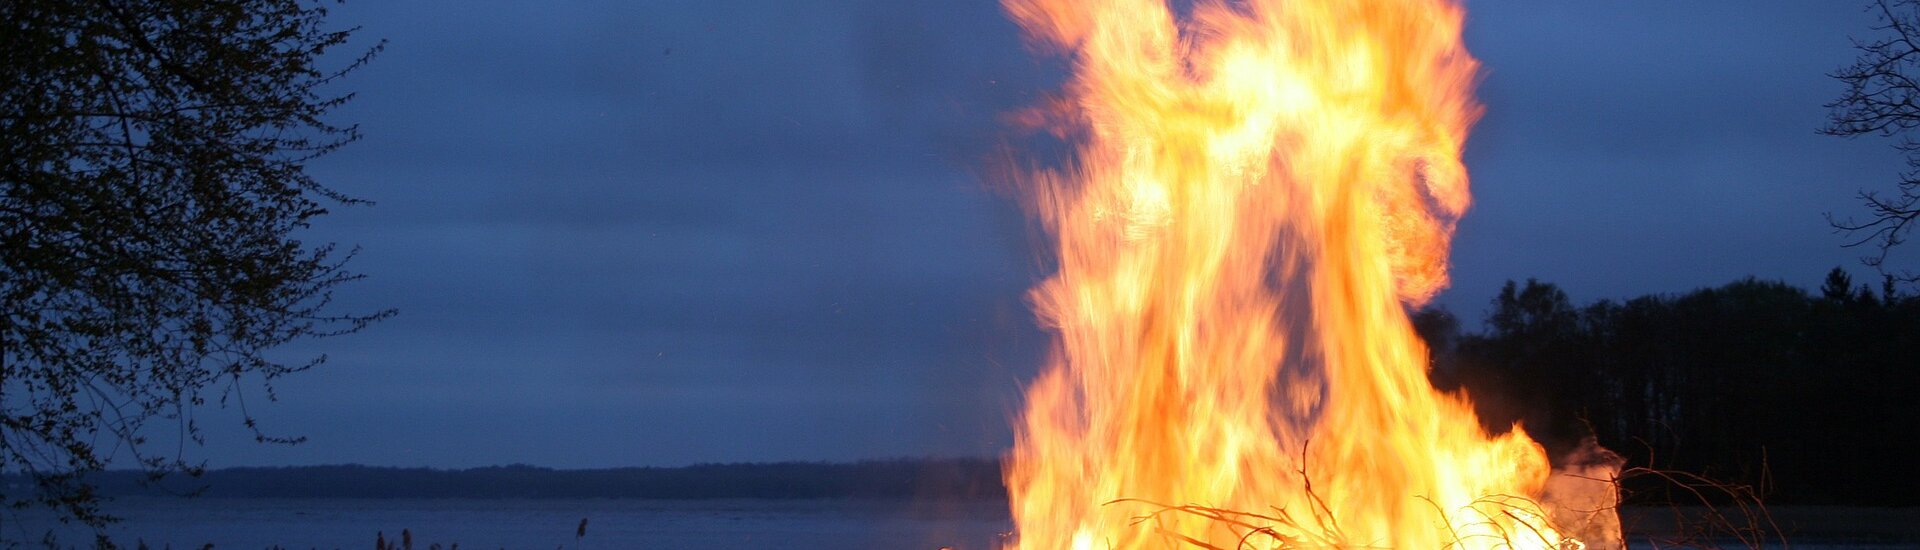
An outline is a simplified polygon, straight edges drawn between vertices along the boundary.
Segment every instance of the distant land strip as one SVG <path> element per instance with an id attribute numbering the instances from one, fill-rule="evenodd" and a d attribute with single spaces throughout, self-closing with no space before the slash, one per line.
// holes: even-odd
<path id="1" fill-rule="evenodd" d="M 791 462 L 773 463 L 704 464 L 681 467 L 641 467 L 565 470 L 519 465 L 458 469 L 407 468 L 346 465 L 229 468 L 209 470 L 197 477 L 173 475 L 155 481 L 134 470 L 109 470 L 89 477 L 102 496 L 142 496 L 191 495 L 221 498 L 367 498 L 530 499 L 621 498 L 670 499 L 811 499 L 834 498 L 908 499 L 1005 499 L 999 462 L 992 459 L 899 459 L 840 463 Z M 20 475 L 4 476 L 8 494 L 31 490 L 30 482 Z"/>

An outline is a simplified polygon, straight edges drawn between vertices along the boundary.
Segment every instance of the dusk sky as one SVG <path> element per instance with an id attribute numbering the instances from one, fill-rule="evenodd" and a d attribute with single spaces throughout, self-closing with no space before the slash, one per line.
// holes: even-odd
<path id="1" fill-rule="evenodd" d="M 289 346 L 286 357 L 327 352 L 327 366 L 279 381 L 280 403 L 248 402 L 270 433 L 311 438 L 297 447 L 258 445 L 225 412 L 205 412 L 210 466 L 346 463 L 449 467 L 518 463 L 567 468 L 719 462 L 996 455 L 1012 443 L 1007 425 L 1046 342 L 1023 302 L 1026 289 L 1044 276 L 1025 216 L 984 177 L 1007 112 L 1027 105 L 1064 78 L 1064 62 L 1029 50 L 994 1 L 361 2 L 335 9 L 336 24 L 361 26 L 359 46 L 385 37 L 387 50 L 339 88 L 360 94 L 335 120 L 360 123 L 366 139 L 312 166 L 323 183 L 378 205 L 333 209 L 305 238 L 363 247 L 353 266 L 370 278 L 338 289 L 342 310 L 397 308 L 401 314 L 355 335 Z M 1885 139 L 1846 140 L 1816 134 L 1842 85 L 1824 75 L 1853 59 L 1849 36 L 1867 36 L 1875 19 L 1852 1 L 1469 1 L 1466 43 L 1487 69 L 1479 94 L 1488 111 L 1467 143 L 1474 202 L 1455 238 L 1453 287 L 1437 299 L 1474 328 L 1503 280 L 1535 277 L 1561 285 L 1578 301 L 1686 291 L 1752 275 L 1812 288 L 1835 265 L 1871 278 L 1822 215 L 1858 213 L 1855 191 L 1891 188 L 1903 162 Z"/>

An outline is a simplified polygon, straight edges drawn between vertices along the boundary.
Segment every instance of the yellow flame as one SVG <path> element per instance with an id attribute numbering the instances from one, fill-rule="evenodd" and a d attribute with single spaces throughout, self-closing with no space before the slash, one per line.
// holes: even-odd
<path id="1" fill-rule="evenodd" d="M 1051 365 L 1030 387 L 1007 472 L 1019 549 L 1204 547 L 1361 546 L 1412 548 L 1558 547 L 1575 544 L 1546 526 L 1537 499 L 1550 472 L 1543 450 L 1518 429 L 1496 437 L 1482 431 L 1464 397 L 1437 393 L 1426 380 L 1427 351 L 1411 329 L 1406 312 L 1445 286 L 1449 236 L 1470 201 L 1460 148 L 1480 109 L 1471 94 L 1478 64 L 1461 46 L 1462 10 L 1445 0 L 1203 1 L 1184 19 L 1159 0 L 1004 0 L 1008 11 L 1038 43 L 1071 53 L 1076 69 L 1061 102 L 1083 137 L 1071 169 L 1032 175 L 1033 205 L 1057 246 L 1058 273 L 1031 292 L 1038 315 L 1059 334 Z M 1222 516 L 1227 509 L 1266 516 Z"/>

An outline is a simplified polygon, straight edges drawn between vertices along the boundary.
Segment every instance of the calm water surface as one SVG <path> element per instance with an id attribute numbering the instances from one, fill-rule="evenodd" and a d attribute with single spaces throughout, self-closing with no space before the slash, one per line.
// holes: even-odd
<path id="1" fill-rule="evenodd" d="M 361 549 L 373 547 L 377 533 L 395 541 L 403 528 L 411 532 L 416 550 L 438 543 L 444 548 L 456 543 L 463 549 L 645 549 L 768 549 L 799 550 L 864 548 L 989 549 L 1010 526 L 1003 502 L 927 502 L 815 500 L 784 501 L 746 500 L 680 501 L 626 500 L 516 500 L 190 499 L 119 499 L 108 509 L 126 520 L 113 528 L 116 541 L 126 545 L 141 540 L 156 549 L 168 546 L 182 550 L 213 544 L 216 549 L 252 550 L 279 546 L 291 549 Z M 48 526 L 38 518 L 14 518 L 15 525 L 0 526 L 0 541 L 37 541 Z M 582 518 L 587 520 L 586 536 L 575 539 Z"/>

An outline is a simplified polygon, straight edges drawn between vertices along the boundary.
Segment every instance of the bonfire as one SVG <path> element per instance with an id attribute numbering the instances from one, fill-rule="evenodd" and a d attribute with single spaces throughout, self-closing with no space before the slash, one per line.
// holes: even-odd
<path id="1" fill-rule="evenodd" d="M 1460 150 L 1481 108 L 1472 93 L 1480 66 L 1461 44 L 1462 8 L 1447 0 L 1315 0 L 1203 1 L 1185 10 L 1154 0 L 1006 0 L 1005 7 L 1037 46 L 1070 57 L 1074 73 L 1059 95 L 1018 119 L 1075 143 L 1070 162 L 1022 177 L 1025 201 L 1049 236 L 1057 272 L 1030 293 L 1038 316 L 1057 335 L 1049 366 L 1029 385 L 1007 471 L 1018 549 L 1372 547 L 1436 549 L 1612 547 L 1620 542 L 1609 481 L 1616 462 L 1576 460 L 1579 470 L 1555 474 L 1542 447 L 1518 427 L 1495 436 L 1481 429 L 1467 396 L 1437 392 L 1427 380 L 1428 351 L 1412 329 L 1407 314 L 1446 286 L 1450 235 L 1471 201 Z"/>

